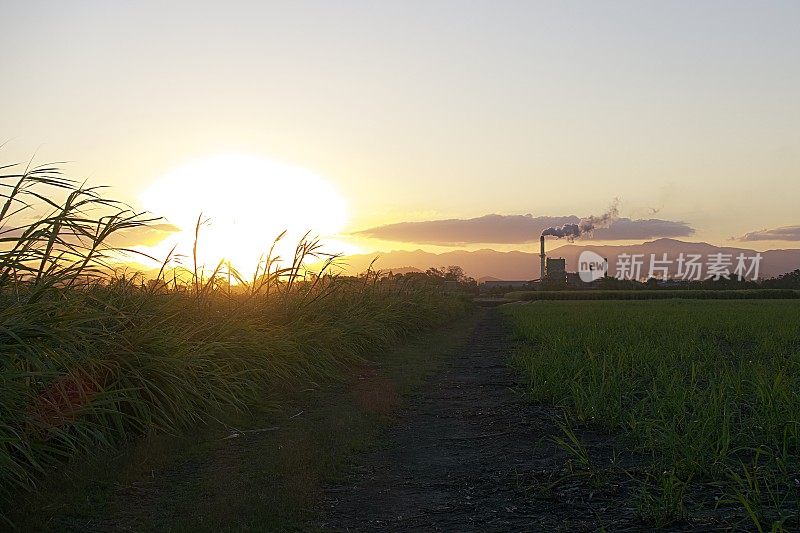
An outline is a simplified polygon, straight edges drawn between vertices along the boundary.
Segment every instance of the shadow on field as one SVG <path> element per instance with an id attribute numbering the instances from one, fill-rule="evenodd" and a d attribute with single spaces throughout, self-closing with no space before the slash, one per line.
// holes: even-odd
<path id="1" fill-rule="evenodd" d="M 342 370 L 339 381 L 298 388 L 296 383 L 276 383 L 259 406 L 238 418 L 224 417 L 212 425 L 199 427 L 185 436 L 154 435 L 116 452 L 105 452 L 90 461 L 76 460 L 59 475 L 50 477 L 37 495 L 19 501 L 12 517 L 22 530 L 87 531 L 189 530 L 193 531 L 297 529 L 317 515 L 324 484 L 334 480 L 352 453 L 377 447 L 382 441 L 382 431 L 413 390 L 418 390 L 443 361 L 458 351 L 478 318 L 474 314 L 431 332 L 424 333 L 388 353 L 378 354 Z"/>

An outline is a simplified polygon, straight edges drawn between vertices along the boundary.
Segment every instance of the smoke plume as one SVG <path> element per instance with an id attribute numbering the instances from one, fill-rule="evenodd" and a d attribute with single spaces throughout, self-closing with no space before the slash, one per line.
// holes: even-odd
<path id="1" fill-rule="evenodd" d="M 554 236 L 557 238 L 567 238 L 570 242 L 581 235 L 581 231 L 579 225 L 570 223 L 557 227 L 550 227 L 542 231 L 542 236 Z"/>
<path id="2" fill-rule="evenodd" d="M 565 238 L 571 242 L 576 238 L 584 236 L 590 236 L 595 229 L 610 227 L 619 217 L 619 200 L 615 199 L 607 212 L 601 215 L 597 216 L 592 215 L 581 219 L 577 224 L 567 224 L 557 227 L 549 227 L 542 232 L 542 236 L 553 236 L 557 238 Z"/>

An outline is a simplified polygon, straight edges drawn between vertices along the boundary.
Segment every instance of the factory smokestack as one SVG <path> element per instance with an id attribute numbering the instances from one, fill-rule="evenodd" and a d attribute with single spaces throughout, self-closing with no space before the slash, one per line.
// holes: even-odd
<path id="1" fill-rule="evenodd" d="M 540 279 L 544 280 L 545 274 L 545 265 L 546 261 L 545 246 L 545 237 L 543 234 L 540 238 Z"/>
<path id="2" fill-rule="evenodd" d="M 619 216 L 619 200 L 615 199 L 608 211 L 602 215 L 598 216 L 591 216 L 583 218 L 576 224 L 569 223 L 559 227 L 551 227 L 546 229 L 542 232 L 542 236 L 549 235 L 558 238 L 565 238 L 571 242 L 576 238 L 586 235 L 591 236 L 594 230 L 600 228 L 609 228 Z"/>

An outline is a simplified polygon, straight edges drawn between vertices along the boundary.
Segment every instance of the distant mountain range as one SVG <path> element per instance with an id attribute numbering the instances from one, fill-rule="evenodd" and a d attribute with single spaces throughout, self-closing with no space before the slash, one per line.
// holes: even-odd
<path id="1" fill-rule="evenodd" d="M 437 254 L 420 250 L 356 255 L 346 257 L 347 270 L 352 273 L 363 272 L 377 256 L 374 268 L 386 271 L 391 270 L 397 273 L 451 265 L 461 266 L 468 275 L 476 279 L 487 278 L 506 280 L 529 280 L 539 278 L 539 262 L 538 250 L 502 252 L 488 249 L 473 251 L 458 250 Z M 733 264 L 740 253 L 749 258 L 758 253 L 754 250 L 734 247 L 720 247 L 701 242 L 691 242 L 664 238 L 635 245 L 619 245 L 597 246 L 589 244 L 574 244 L 558 245 L 559 241 L 550 240 L 546 243 L 553 250 L 547 250 L 548 257 L 566 259 L 567 271 L 576 271 L 579 254 L 585 250 L 590 250 L 608 259 L 610 274 L 616 275 L 617 255 L 622 254 L 644 254 L 643 276 L 647 274 L 651 254 L 655 254 L 657 259 L 661 259 L 663 254 L 667 254 L 667 259 L 674 261 L 669 270 L 671 276 L 676 274 L 678 254 L 701 254 L 704 262 L 709 254 L 732 254 Z M 759 277 L 773 277 L 800 268 L 800 249 L 779 249 L 761 252 L 762 259 L 760 264 Z"/>

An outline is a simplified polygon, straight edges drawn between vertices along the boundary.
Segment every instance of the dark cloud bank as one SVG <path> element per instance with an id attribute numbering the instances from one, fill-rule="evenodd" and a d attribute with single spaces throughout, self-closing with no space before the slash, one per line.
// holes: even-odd
<path id="1" fill-rule="evenodd" d="M 800 225 L 795 226 L 787 226 L 771 229 L 765 229 L 748 233 L 747 233 L 736 240 L 745 241 L 760 241 L 764 240 L 769 241 L 779 240 L 786 241 L 800 241 Z"/>
<path id="2" fill-rule="evenodd" d="M 550 217 L 546 216 L 534 217 L 530 215 L 504 215 L 490 214 L 481 217 L 469 219 L 455 219 L 413 222 L 403 222 L 375 227 L 357 232 L 357 235 L 391 241 L 439 245 L 490 244 L 521 244 L 537 241 L 542 232 L 548 228 L 562 226 L 566 224 L 578 224 L 582 219 L 576 216 Z M 671 237 L 686 237 L 693 234 L 695 230 L 686 223 L 656 219 L 640 219 L 618 218 L 609 227 L 595 229 L 590 238 L 597 240 L 632 240 Z"/>

